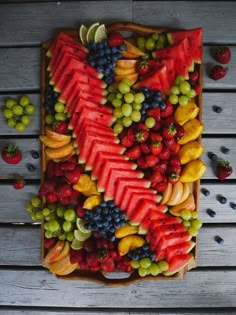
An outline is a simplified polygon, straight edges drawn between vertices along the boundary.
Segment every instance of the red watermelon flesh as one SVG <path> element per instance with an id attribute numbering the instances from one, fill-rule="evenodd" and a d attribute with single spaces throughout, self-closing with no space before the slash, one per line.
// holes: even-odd
<path id="1" fill-rule="evenodd" d="M 85 72 L 82 73 L 78 70 L 74 69 L 73 72 L 73 78 L 78 81 L 82 83 L 86 83 L 90 86 L 93 86 L 104 89 L 108 86 L 107 85 L 102 79 L 90 75 Z"/>
<path id="2" fill-rule="evenodd" d="M 155 60 L 155 64 L 157 67 L 164 66 L 167 68 L 167 73 L 169 80 L 170 85 L 171 87 L 174 83 L 175 79 L 175 62 L 173 58 L 171 58 L 167 59 Z"/>
<path id="3" fill-rule="evenodd" d="M 65 107 L 65 111 L 70 118 L 73 115 L 74 111 L 74 109 L 79 99 L 78 93 L 76 91 L 75 93 L 71 93 L 68 97 L 68 99 L 66 101 Z"/>
<path id="4" fill-rule="evenodd" d="M 114 135 L 114 134 L 113 130 L 109 127 L 103 125 L 92 120 L 88 118 L 83 121 L 82 121 L 80 125 L 76 125 L 73 132 L 73 137 L 79 137 L 80 135 L 81 130 L 85 129 L 86 130 L 92 130 L 94 131 L 99 129 L 99 132 L 104 134 L 104 135 L 108 134 L 109 135 Z"/>
<path id="5" fill-rule="evenodd" d="M 127 161 L 125 162 L 129 161 L 125 159 L 122 159 L 123 155 L 116 155 L 115 153 L 113 157 L 105 158 L 105 159 L 100 157 L 102 156 L 100 154 L 99 157 L 96 161 L 96 163 L 92 170 L 92 174 L 91 175 L 93 180 L 94 180 L 98 179 L 99 175 L 100 174 L 103 167 L 104 164 L 105 166 L 105 161 L 108 160 L 112 162 L 117 163 L 120 165 L 119 163 Z"/>
<path id="6" fill-rule="evenodd" d="M 182 40 L 186 37 L 188 39 L 191 51 L 191 55 L 196 63 L 201 63 L 202 61 L 202 37 L 203 29 L 201 28 L 195 28 L 197 29 L 185 30 L 178 31 L 172 32 L 167 34 L 168 40 L 170 44 L 176 43 L 178 41 Z"/>
<path id="7" fill-rule="evenodd" d="M 189 253 L 188 253 L 181 255 L 177 255 L 172 258 L 168 263 L 169 263 L 169 267 L 167 271 L 165 272 L 164 273 L 165 276 L 169 276 L 174 274 L 180 271 L 181 270 L 193 260 L 193 255 Z"/>
<path id="8" fill-rule="evenodd" d="M 144 220 L 148 217 L 149 213 L 151 210 L 151 208 L 149 208 L 144 204 L 145 200 L 143 201 L 135 211 L 134 215 L 131 217 L 130 221 L 133 223 L 141 223 L 142 225 L 143 220 Z M 159 204 L 160 205 L 156 205 L 156 209 L 155 212 L 159 212 L 163 213 L 167 211 L 165 205 Z"/>
<path id="9" fill-rule="evenodd" d="M 106 114 L 112 115 L 112 109 L 110 107 L 102 105 L 102 104 L 95 103 L 92 101 L 84 99 L 81 96 L 78 101 L 74 109 L 74 112 L 81 112 L 81 111 L 85 106 L 88 109 L 92 110 L 90 111 L 95 111 L 97 110 Z"/>
<path id="10" fill-rule="evenodd" d="M 162 84 L 163 90 L 164 93 L 167 94 L 170 92 L 171 85 L 169 80 L 168 71 L 167 73 L 167 68 L 166 66 L 162 66 L 159 70 L 159 77 Z"/>
<path id="11" fill-rule="evenodd" d="M 74 129 L 77 124 L 77 122 L 79 117 L 79 113 L 77 113 L 75 112 L 70 119 L 69 123 L 68 124 L 68 128 L 69 130 Z"/>
<path id="12" fill-rule="evenodd" d="M 154 71 L 153 71 L 146 76 L 135 84 L 134 87 L 134 88 L 139 90 L 140 89 L 144 87 L 148 88 L 148 89 L 156 91 L 159 90 L 162 92 L 163 92 L 163 88 L 162 83 L 159 76 L 159 70 L 157 69 Z"/>
<path id="13" fill-rule="evenodd" d="M 155 250 L 157 255 L 168 247 L 171 246 L 191 240 L 191 235 L 186 231 L 182 232 L 173 233 L 170 235 L 166 235 L 162 237 L 156 246 Z"/>
<path id="14" fill-rule="evenodd" d="M 86 166 L 89 167 L 93 168 L 93 167 L 96 162 L 96 155 L 98 151 L 112 152 L 118 154 L 123 154 L 125 150 L 125 148 L 119 144 L 109 143 L 105 141 L 94 141 L 91 143 L 87 143 L 83 148 L 83 155 L 81 151 L 79 157 L 79 163 L 81 163 L 81 164 L 86 162 Z"/>
<path id="15" fill-rule="evenodd" d="M 167 247 L 165 251 L 165 257 L 168 262 L 175 256 L 178 255 L 182 255 L 191 252 L 191 251 L 194 247 L 196 244 L 192 241 L 188 241 L 186 242 L 185 242 L 171 246 Z"/>
<path id="16" fill-rule="evenodd" d="M 103 125 L 109 127 L 112 125 L 115 119 L 114 116 L 108 113 L 104 113 L 103 111 L 99 111 L 98 109 L 93 111 L 89 108 L 83 107 L 80 113 L 79 112 L 79 117 L 77 123 L 79 124 L 85 119 L 90 119 L 96 121 L 94 122 L 98 122 Z"/>

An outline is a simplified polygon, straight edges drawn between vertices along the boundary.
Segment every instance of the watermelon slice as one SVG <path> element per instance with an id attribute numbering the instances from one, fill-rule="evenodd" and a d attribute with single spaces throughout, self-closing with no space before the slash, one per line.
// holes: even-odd
<path id="1" fill-rule="evenodd" d="M 80 125 L 76 125 L 73 129 L 73 137 L 80 137 L 80 132 L 83 130 L 90 130 L 96 132 L 100 131 L 99 132 L 105 135 L 114 135 L 114 133 L 112 129 L 110 127 L 106 126 L 103 125 L 88 118 L 84 120 L 83 120 Z M 117 138 L 118 140 L 118 137 Z"/>
<path id="2" fill-rule="evenodd" d="M 178 255 L 182 255 L 191 252 L 191 251 L 195 246 L 197 244 L 192 241 L 188 241 L 186 242 L 185 242 L 171 246 L 166 248 L 165 253 L 165 257 L 168 262 L 175 256 Z"/>
<path id="3" fill-rule="evenodd" d="M 148 229 L 152 226 L 159 226 L 168 224 L 181 223 L 182 221 L 179 217 L 175 217 L 167 215 L 165 212 L 166 211 L 161 212 L 156 210 L 152 210 L 152 208 L 147 215 L 143 220 L 141 223 L 141 228 L 144 230 L 148 231 Z M 158 204 L 157 208 L 158 210 L 158 206 L 159 206 Z"/>
<path id="4" fill-rule="evenodd" d="M 148 205 L 148 201 L 145 200 L 140 203 L 138 207 L 135 211 L 135 212 L 132 216 L 130 220 L 132 223 L 133 224 L 135 223 L 136 226 L 136 223 L 142 223 L 143 220 L 147 217 L 148 217 L 149 213 L 151 209 L 149 203 L 149 208 Z M 155 212 L 159 212 L 163 213 L 167 211 L 168 210 L 166 206 L 167 205 L 165 205 L 160 204 L 155 206 Z"/>
<path id="5" fill-rule="evenodd" d="M 172 86 L 174 84 L 175 78 L 175 62 L 173 58 L 171 58 L 167 59 L 155 60 L 155 66 L 159 67 L 164 66 L 167 68 L 167 75 L 169 79 L 170 86 Z"/>
<path id="6" fill-rule="evenodd" d="M 169 276 L 174 274 L 180 271 L 181 270 L 193 260 L 193 255 L 189 253 L 188 253 L 181 255 L 177 255 L 172 258 L 168 263 L 169 263 L 169 267 L 167 271 L 165 272 L 164 273 L 165 276 Z"/>
<path id="7" fill-rule="evenodd" d="M 156 91 L 158 90 L 162 92 L 163 92 L 163 88 L 162 83 L 159 76 L 159 69 L 158 69 L 154 71 L 153 71 L 144 77 L 144 78 L 137 82 L 134 86 L 134 88 L 139 90 L 144 87 L 148 88 L 148 89 Z"/>
<path id="8" fill-rule="evenodd" d="M 203 29 L 201 28 L 195 28 L 197 29 L 185 30 L 177 31 L 169 33 L 167 33 L 167 37 L 170 44 L 172 44 L 184 39 L 187 38 L 189 42 L 191 56 L 196 63 L 202 63 L 202 39 Z"/>
<path id="9" fill-rule="evenodd" d="M 158 253 L 164 251 L 167 247 L 182 243 L 186 241 L 190 241 L 191 239 L 191 235 L 186 231 L 182 232 L 173 233 L 168 235 L 163 236 L 160 240 L 156 246 L 155 251 L 158 256 Z"/>

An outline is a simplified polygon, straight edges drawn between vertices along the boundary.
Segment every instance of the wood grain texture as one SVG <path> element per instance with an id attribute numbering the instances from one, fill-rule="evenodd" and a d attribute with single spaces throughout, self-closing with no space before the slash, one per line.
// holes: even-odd
<path id="1" fill-rule="evenodd" d="M 0 136 L 3 135 L 10 135 L 8 136 L 15 135 L 38 135 L 40 132 L 40 95 L 38 94 L 27 94 L 30 98 L 31 103 L 35 105 L 36 109 L 34 113 L 30 116 L 32 120 L 31 124 L 26 128 L 24 132 L 21 133 L 17 132 L 15 128 L 12 128 L 8 127 L 6 120 L 3 116 L 4 115 L 0 115 L 0 127 L 1 125 L 0 132 Z M 18 100 L 19 96 L 23 95 L 23 93 L 19 95 L 13 94 L 6 94 L 0 95 L 0 109 L 1 111 L 4 107 L 5 102 L 8 97 L 10 97 Z"/>
<path id="2" fill-rule="evenodd" d="M 110 310 L 106 311 L 102 311 L 98 310 L 94 311 L 84 311 L 78 310 L 74 311 L 67 307 L 67 311 L 60 310 L 54 311 L 55 310 L 36 309 L 22 310 L 24 309 L 18 310 L 10 308 L 2 308 L 2 313 L 5 315 L 110 315 L 108 314 L 117 315 L 197 315 L 212 315 L 210 314 L 219 315 L 235 315 L 234 311 L 217 310 L 213 310 L 205 311 L 204 309 L 192 310 L 190 309 L 182 311 L 168 311 L 170 310 L 164 311 L 165 310 L 157 311 L 147 311 L 142 309 L 142 311 L 122 311 L 124 310 L 116 311 Z"/>
<path id="3" fill-rule="evenodd" d="M 70 2 L 62 1 L 43 3 L 36 3 L 32 4 L 28 3 L 20 3 L 16 5 L 12 4 L 1 5 L 0 16 L 0 20 L 3 20 L 4 16 L 8 15 L 8 19 L 4 19 L 4 28 L 1 28 L 0 34 L 1 42 L 0 46 L 33 45 L 38 45 L 42 42 L 52 37 L 55 31 L 60 28 L 67 28 L 78 27 L 82 24 L 89 24 L 97 21 L 108 24 L 117 21 L 122 17 L 122 20 L 127 21 L 132 20 L 132 1 L 114 1 L 110 2 L 102 1 L 84 1 Z M 30 19 L 31 23 L 27 23 Z"/>
<path id="4" fill-rule="evenodd" d="M 40 179 L 40 158 L 36 159 L 33 159 L 31 153 L 32 150 L 36 150 L 40 155 L 40 144 L 38 139 L 11 139 L 13 140 L 6 139 L 2 139 L 0 143 L 0 151 L 2 151 L 5 146 L 10 143 L 17 145 L 22 153 L 22 160 L 18 164 L 14 165 L 9 164 L 5 163 L 1 158 L 0 161 L 0 179 L 15 179 L 18 175 L 22 176 L 26 179 Z M 27 167 L 28 164 L 32 164 L 36 167 L 34 171 L 30 172 Z"/>
<path id="5" fill-rule="evenodd" d="M 13 226 L 9 227 L 1 227 L 0 252 L 0 265 L 5 266 L 40 266 L 42 265 L 41 261 L 40 226 L 34 226 L 30 227 L 22 226 Z M 198 267 L 229 267 L 227 266 L 236 267 L 236 247 L 234 238 L 232 236 L 234 233 L 235 227 L 220 227 L 212 225 L 212 227 L 207 226 L 202 228 L 199 234 L 198 249 Z M 215 242 L 214 238 L 217 234 L 224 239 L 224 244 L 220 245 Z"/>
<path id="6" fill-rule="evenodd" d="M 215 307 L 236 307 L 236 302 L 235 298 L 236 290 L 236 270 L 224 271 L 218 270 L 214 271 L 204 270 L 191 271 L 187 273 L 185 279 L 180 281 L 168 280 L 170 281 L 145 281 L 120 288 L 121 287 L 107 287 L 103 285 L 82 281 L 65 281 L 59 280 L 51 275 L 47 270 L 22 270 L 0 269 L 0 284 L 2 289 L 2 293 L 0 297 L 0 305 L 9 306 L 17 305 L 20 306 L 29 306 L 46 307 L 50 306 L 65 307 L 88 307 L 96 309 L 100 307 L 127 308 L 183 308 L 187 307 L 196 308 L 204 307 L 208 308 Z M 185 300 L 181 294 L 184 290 Z"/>
<path id="7" fill-rule="evenodd" d="M 175 28 L 196 28 L 202 26 L 204 30 L 204 43 L 236 43 L 236 37 L 233 35 L 236 31 L 235 15 L 234 13 L 236 9 L 236 3 L 230 1 L 218 2 L 204 1 L 203 3 L 200 1 L 143 1 L 133 1 L 133 22 L 149 25 L 154 25 L 169 26 Z M 216 22 L 220 27 L 216 32 Z"/>

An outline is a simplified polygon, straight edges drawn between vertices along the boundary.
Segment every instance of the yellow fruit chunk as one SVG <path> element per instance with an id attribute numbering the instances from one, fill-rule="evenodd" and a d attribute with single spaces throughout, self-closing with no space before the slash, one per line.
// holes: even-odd
<path id="1" fill-rule="evenodd" d="M 193 99 L 191 99 L 186 106 L 178 106 L 174 114 L 174 117 L 177 122 L 181 125 L 183 125 L 188 121 L 192 119 L 196 118 L 199 112 L 199 107 L 198 107 Z"/>
<path id="2" fill-rule="evenodd" d="M 53 273 L 59 275 L 66 275 L 71 273 L 78 267 L 78 263 L 72 264 L 71 265 L 70 259 L 70 255 L 67 255 L 66 257 L 61 260 L 50 264 L 49 266 L 49 270 Z"/>
<path id="3" fill-rule="evenodd" d="M 130 86 L 131 86 L 136 82 L 138 78 L 138 74 L 136 73 L 128 75 L 116 75 L 115 78 L 115 82 L 119 82 L 118 83 L 122 81 L 123 79 L 127 78 L 130 82 Z"/>
<path id="4" fill-rule="evenodd" d="M 60 240 L 52 247 L 44 258 L 44 262 L 48 263 L 57 261 L 58 258 L 62 252 L 65 245 L 65 242 L 61 240 Z"/>
<path id="5" fill-rule="evenodd" d="M 118 238 L 124 238 L 124 237 L 129 235 L 136 234 L 138 231 L 138 227 L 136 226 L 132 226 L 128 224 L 127 224 L 125 225 L 124 225 L 118 228 L 115 232 L 115 237 Z"/>
<path id="6" fill-rule="evenodd" d="M 125 57 L 127 56 L 125 55 L 130 54 L 136 57 L 140 57 L 145 55 L 146 54 L 134 45 L 128 41 L 126 40 L 124 40 L 124 42 L 126 46 L 126 50 L 122 52 L 123 57 L 127 58 Z M 134 59 L 136 58 L 131 58 Z"/>
<path id="7" fill-rule="evenodd" d="M 181 173 L 180 177 L 180 181 L 183 183 L 187 183 L 196 181 L 202 177 L 206 171 L 207 167 L 201 160 L 194 160 L 185 165 Z"/>
<path id="8" fill-rule="evenodd" d="M 181 198 L 182 199 L 180 199 L 178 204 L 179 204 L 185 201 L 188 197 L 191 191 L 190 188 L 190 184 L 188 183 L 183 183 L 183 192 Z"/>
<path id="9" fill-rule="evenodd" d="M 123 68 L 135 68 L 137 63 L 137 59 L 129 60 L 131 59 L 120 59 L 116 61 L 116 66 Z"/>
<path id="10" fill-rule="evenodd" d="M 204 150 L 204 148 L 200 143 L 199 141 L 191 141 L 187 143 L 180 147 L 180 149 L 178 152 L 178 156 L 180 159 L 181 164 L 185 164 L 191 161 L 199 158 L 202 154 Z"/>
<path id="11" fill-rule="evenodd" d="M 128 235 L 120 240 L 118 244 L 118 251 L 121 256 L 125 255 L 126 254 L 131 250 L 142 246 L 144 245 L 145 241 L 141 236 L 135 235 Z"/>
<path id="12" fill-rule="evenodd" d="M 130 75 L 136 73 L 135 67 L 131 68 L 126 68 L 118 67 L 118 66 L 114 68 L 114 70 L 116 74 L 116 75 L 127 76 L 125 75 Z"/>
<path id="13" fill-rule="evenodd" d="M 183 183 L 179 181 L 179 182 L 176 183 L 172 185 L 172 191 L 171 195 L 169 199 L 166 203 L 168 205 L 172 206 L 178 204 L 182 196 L 183 190 Z"/>
<path id="14" fill-rule="evenodd" d="M 183 202 L 169 209 L 169 210 L 171 214 L 176 216 L 180 216 L 181 211 L 185 209 L 192 211 L 196 210 L 195 209 L 195 202 L 194 197 L 192 193 L 190 193 L 187 199 Z"/>
<path id="15" fill-rule="evenodd" d="M 88 209 L 92 209 L 100 204 L 102 200 L 102 197 L 99 195 L 91 195 L 93 196 L 89 196 L 85 201 L 83 205 L 83 208 Z"/>
<path id="16" fill-rule="evenodd" d="M 46 156 L 50 159 L 58 159 L 63 158 L 73 153 L 74 149 L 74 147 L 72 143 L 70 143 L 60 148 L 48 148 L 45 150 Z"/>
<path id="17" fill-rule="evenodd" d="M 91 178 L 88 174 L 81 174 L 78 182 L 76 183 L 78 184 L 73 185 L 73 189 L 79 191 L 86 196 L 99 195 L 101 194 L 97 191 L 97 186 L 96 184 Z"/>
<path id="18" fill-rule="evenodd" d="M 47 136 L 45 135 L 40 135 L 39 137 L 40 141 L 46 145 L 47 147 L 52 148 L 60 148 L 64 146 L 70 142 L 70 138 L 69 138 L 66 140 L 61 141 L 53 140 Z"/>
<path id="19" fill-rule="evenodd" d="M 162 197 L 161 204 L 166 204 L 166 203 L 169 199 L 172 193 L 172 184 L 168 182 L 167 186 L 162 195 L 163 199 Z"/>
<path id="20" fill-rule="evenodd" d="M 48 128 L 45 128 L 46 135 L 51 139 L 53 140 L 60 141 L 65 141 L 69 139 L 68 143 L 70 141 L 71 137 L 72 136 L 68 135 L 60 134 Z"/>
<path id="21" fill-rule="evenodd" d="M 201 134 L 204 129 L 204 125 L 197 119 L 191 119 L 183 125 L 184 131 L 184 135 L 178 141 L 179 144 L 182 145 L 194 140 L 196 140 Z"/>

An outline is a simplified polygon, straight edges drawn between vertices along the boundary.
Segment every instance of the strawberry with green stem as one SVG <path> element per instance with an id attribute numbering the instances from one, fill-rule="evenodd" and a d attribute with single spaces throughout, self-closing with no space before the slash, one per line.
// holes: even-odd
<path id="1" fill-rule="evenodd" d="M 20 177 L 16 178 L 16 179 L 13 184 L 13 187 L 17 190 L 21 189 L 25 187 L 25 181 L 23 177 Z"/>
<path id="2" fill-rule="evenodd" d="M 17 164 L 21 161 L 22 157 L 22 154 L 18 147 L 12 144 L 8 144 L 1 152 L 2 158 L 6 163 L 11 164 Z"/>
<path id="3" fill-rule="evenodd" d="M 223 180 L 230 176 L 232 174 L 233 170 L 232 166 L 231 166 L 229 161 L 225 160 L 220 160 L 217 165 L 216 170 L 216 176 L 221 180 Z"/>

